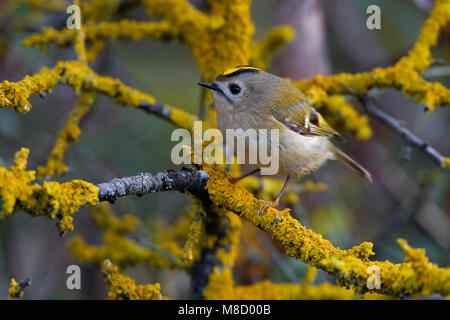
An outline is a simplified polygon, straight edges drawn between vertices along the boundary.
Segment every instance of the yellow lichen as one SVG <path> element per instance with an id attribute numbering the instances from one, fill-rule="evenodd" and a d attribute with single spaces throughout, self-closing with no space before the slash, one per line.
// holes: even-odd
<path id="1" fill-rule="evenodd" d="M 314 105 L 329 118 L 328 115 L 335 115 L 330 120 L 331 124 L 339 128 L 341 121 L 344 128 L 349 131 L 355 134 L 356 138 L 360 140 L 368 140 L 372 135 L 372 130 L 369 124 L 369 119 L 367 115 L 361 115 L 356 111 L 352 105 L 347 102 L 343 96 L 339 95 L 328 95 L 322 88 L 311 86 L 306 93 Z"/>
<path id="2" fill-rule="evenodd" d="M 23 295 L 23 291 L 21 287 L 19 282 L 17 282 L 15 278 L 12 278 L 11 277 L 9 286 L 7 299 L 9 300 L 20 299 Z"/>
<path id="3" fill-rule="evenodd" d="M 182 251 L 181 260 L 185 263 L 191 263 L 193 260 L 193 249 L 195 245 L 199 242 L 203 226 L 204 213 L 202 212 L 194 217 L 191 223 L 188 227 L 188 235 L 187 233 L 185 244 Z"/>
<path id="4" fill-rule="evenodd" d="M 255 197 L 244 189 L 229 183 L 227 174 L 218 169 L 206 168 L 211 177 L 206 185 L 212 202 L 211 211 L 206 218 L 210 224 L 219 223 L 222 228 L 220 234 L 208 233 L 207 227 L 198 241 L 200 225 L 193 223 L 183 252 L 175 240 L 169 238 L 159 246 L 176 257 L 190 257 L 193 245 L 199 241 L 201 249 L 215 249 L 214 254 L 221 267 L 213 269 L 203 296 L 210 298 L 300 298 L 347 297 L 348 292 L 359 294 L 367 291 L 368 267 L 375 266 L 381 269 L 381 289 L 375 291 L 395 297 L 404 297 L 410 294 L 431 294 L 435 292 L 448 295 L 450 291 L 450 270 L 430 263 L 423 250 L 413 249 L 403 240 L 398 241 L 405 253 L 405 262 L 401 264 L 369 260 L 373 245 L 367 242 L 347 250 L 338 249 L 320 235 L 306 228 L 291 216 L 288 209 L 281 211 L 270 208 L 258 215 L 260 208 Z M 254 27 L 250 17 L 250 0 L 227 0 L 209 1 L 209 13 L 202 12 L 186 0 L 137 0 L 157 22 L 137 22 L 125 20 L 117 22 L 98 22 L 102 17 L 111 18 L 119 9 L 119 1 L 93 0 L 80 5 L 86 18 L 82 31 L 46 29 L 26 40 L 25 44 L 43 46 L 52 42 L 65 46 L 74 42 L 80 61 L 60 62 L 52 69 L 44 68 L 36 74 L 15 83 L 5 81 L 0 84 L 0 107 L 9 107 L 24 114 L 32 108 L 28 98 L 34 94 L 50 90 L 58 84 L 68 84 L 77 92 L 84 91 L 100 93 L 111 97 L 118 103 L 134 106 L 151 105 L 147 111 L 157 113 L 162 109 L 165 118 L 180 127 L 191 129 L 196 117 L 179 109 L 157 103 L 154 97 L 124 85 L 120 80 L 98 75 L 84 63 L 92 61 L 105 46 L 105 37 L 139 39 L 150 36 L 159 39 L 178 38 L 190 48 L 201 71 L 203 80 L 210 81 L 225 70 L 247 64 L 252 60 L 256 65 L 267 67 L 276 49 L 294 36 L 291 29 L 281 27 L 272 30 L 264 41 L 252 42 Z M 450 0 L 436 0 L 434 9 L 425 24 L 413 49 L 394 66 L 356 74 L 343 73 L 326 77 L 320 75 L 294 83 L 333 123 L 353 133 L 359 139 L 368 139 L 372 133 L 367 116 L 361 116 L 343 95 L 363 96 L 372 88 L 396 88 L 430 107 L 429 112 L 436 105 L 450 104 L 450 90 L 439 83 L 430 83 L 418 74 L 432 63 L 430 48 L 436 44 L 440 29 L 450 21 Z M 340 285 L 353 288 L 351 292 L 328 284 L 311 287 L 313 270 L 308 273 L 302 284 L 273 284 L 267 281 L 249 286 L 235 286 L 231 269 L 237 254 L 241 224 L 239 217 L 231 212 L 236 213 L 269 233 L 284 246 L 288 254 L 325 271 L 335 277 Z M 59 218 L 60 229 L 64 232 L 72 228 L 72 215 L 81 205 L 96 202 L 98 189 L 94 186 L 78 179 L 67 183 L 44 182 L 42 186 L 34 184 L 35 171 L 26 171 L 28 151 L 24 149 L 16 154 L 15 164 L 10 171 L 0 166 L 0 194 L 3 200 L 2 217 L 22 208 L 32 214 Z M 89 246 L 80 238 L 74 238 L 69 245 L 74 255 L 83 261 L 98 263 L 109 257 L 121 265 L 146 261 L 153 265 L 164 267 L 179 265 L 156 252 L 127 239 L 125 235 L 133 229 L 138 220 L 129 216 L 119 219 L 106 213 L 94 214 L 94 219 L 105 232 L 102 246 Z M 136 286 L 132 280 L 119 274 L 117 267 L 106 261 L 103 268 L 111 287 L 110 298 L 160 298 L 159 285 Z M 66 144 L 55 145 L 54 162 L 49 158 L 46 169 L 41 169 L 40 175 L 65 171 L 62 160 Z M 256 192 L 258 196 L 272 198 L 278 183 L 262 179 L 264 194 Z M 215 110 L 210 108 L 204 128 L 217 126 Z M 79 133 L 76 120 L 66 136 L 77 137 Z M 250 178 L 241 182 L 250 189 L 256 186 L 255 179 Z M 22 0 L 44 8 L 41 1 Z M 298 202 L 298 195 L 287 192 L 296 196 L 284 201 Z M 446 159 L 441 166 L 450 166 L 450 160 Z M 91 48 L 84 48 L 84 36 Z M 232 173 L 240 171 L 235 165 Z"/>
<path id="5" fill-rule="evenodd" d="M 285 247 L 286 253 L 327 272 L 334 276 L 341 285 L 354 288 L 358 292 L 364 292 L 369 291 L 366 283 L 369 276 L 368 267 L 373 265 L 380 268 L 382 280 L 380 289 L 375 292 L 397 297 L 403 297 L 409 294 L 429 294 L 433 292 L 448 295 L 450 291 L 450 268 L 440 268 L 429 262 L 423 254 L 421 259 L 414 259 L 415 263 L 410 262 L 411 251 L 403 245 L 406 256 L 405 262 L 401 264 L 394 264 L 388 261 L 371 261 L 367 258 L 373 255 L 371 243 L 364 243 L 348 250 L 342 250 L 333 246 L 330 242 L 311 230 L 306 228 L 297 220 L 291 217 L 288 209 L 280 211 L 269 207 L 264 213 L 258 215 L 260 205 L 252 194 L 244 189 L 229 183 L 225 173 L 217 169 L 209 168 L 204 168 L 210 176 L 207 187 L 210 197 L 214 204 L 239 214 L 243 218 L 251 222 L 263 230 L 268 232 Z"/>
<path id="6" fill-rule="evenodd" d="M 239 243 L 240 232 L 242 228 L 242 223 L 239 217 L 232 213 L 228 211 L 221 210 L 227 223 L 227 230 L 225 236 L 217 241 L 219 247 L 216 253 L 216 258 L 226 267 L 231 268 L 234 264 L 235 259 L 237 254 Z"/>
<path id="7" fill-rule="evenodd" d="M 104 94 L 112 98 L 118 103 L 128 105 L 134 107 L 139 107 L 144 103 L 152 105 L 156 102 L 154 97 L 125 85 L 118 79 L 98 75 L 91 69 L 87 66 L 77 61 L 71 61 L 67 62 L 59 62 L 53 69 L 43 68 L 36 74 L 32 76 L 27 76 L 21 81 L 14 83 L 7 81 L 0 83 L 0 108 L 9 107 L 16 111 L 24 113 L 30 111 L 31 105 L 28 100 L 31 95 L 46 91 L 50 91 L 58 84 L 65 84 L 69 85 L 77 92 L 84 90 Z M 196 117 L 182 110 L 174 108 L 168 105 L 160 105 L 157 107 L 164 108 L 168 114 L 168 119 L 180 127 L 191 129 Z"/>
<path id="8" fill-rule="evenodd" d="M 450 169 L 450 157 L 446 157 L 442 163 L 441 166 L 444 168 Z"/>
<path id="9" fill-rule="evenodd" d="M 304 300 L 328 300 L 332 299 L 339 300 L 350 300 L 355 299 L 355 294 L 354 290 L 344 288 L 328 283 L 324 283 L 316 285 L 312 284 L 315 276 L 314 268 L 309 268 L 302 283 L 298 284 L 294 283 L 282 283 L 276 284 L 266 280 L 249 285 L 235 286 L 230 269 L 219 270 L 216 266 L 210 274 L 208 284 L 205 289 L 204 294 L 205 298 L 209 300 Z M 368 293 L 361 297 L 363 299 L 385 299 L 388 297 L 381 295 Z"/>
<path id="10" fill-rule="evenodd" d="M 306 192 L 313 192 L 324 191 L 328 190 L 328 185 L 323 183 L 318 182 L 314 182 L 310 180 L 308 180 L 303 183 L 303 187 Z"/>
<path id="11" fill-rule="evenodd" d="M 284 181 L 275 179 L 268 177 L 261 177 L 259 178 L 252 176 L 239 181 L 238 185 L 253 193 L 258 198 L 269 201 L 275 199 L 278 195 L 283 186 Z M 327 190 L 328 186 L 322 183 L 316 183 L 310 180 L 308 180 L 300 185 L 292 184 L 294 183 L 289 184 L 280 201 L 289 205 L 300 203 L 299 202 L 300 198 L 299 194 L 303 192 L 315 192 Z M 236 176 L 240 174 L 232 174 Z"/>
<path id="12" fill-rule="evenodd" d="M 14 0 L 14 2 L 18 3 L 22 3 L 30 5 L 30 6 L 42 9 L 53 11 L 65 10 L 67 6 L 62 0 L 48 0 L 44 1 L 40 0 Z"/>
<path id="13" fill-rule="evenodd" d="M 398 66 L 410 68 L 418 71 L 422 71 L 429 67 L 433 61 L 430 49 L 436 45 L 440 31 L 450 22 L 450 2 L 447 0 L 436 0 L 434 4 L 434 8 L 421 30 L 418 39 L 410 52 L 397 63 Z"/>
<path id="14" fill-rule="evenodd" d="M 288 26 L 279 26 L 272 28 L 264 39 L 252 43 L 252 51 L 251 64 L 261 69 L 267 69 L 270 65 L 270 63 L 273 59 L 276 52 L 283 46 L 291 41 L 295 38 L 295 31 L 292 27 Z"/>
<path id="15" fill-rule="evenodd" d="M 139 263 L 145 262 L 154 267 L 162 268 L 183 267 L 181 263 L 169 259 L 159 252 L 139 244 L 127 238 L 126 235 L 132 232 L 139 223 L 139 219 L 135 216 L 127 214 L 122 217 L 122 219 L 117 218 L 107 204 L 102 203 L 95 207 L 91 208 L 92 218 L 96 223 L 104 232 L 102 245 L 97 246 L 87 244 L 85 240 L 80 236 L 75 236 L 69 239 L 67 243 L 69 249 L 71 253 L 75 258 L 84 263 L 91 263 L 100 264 L 106 259 L 110 259 L 114 262 L 122 266 L 135 265 Z M 174 240 L 168 240 L 157 244 L 159 247 L 175 257 L 181 255 L 181 249 Z"/>
<path id="16" fill-rule="evenodd" d="M 116 265 L 112 264 L 110 260 L 105 260 L 102 265 L 102 272 L 106 282 L 110 287 L 108 294 L 108 299 L 133 300 L 167 300 L 167 298 L 161 294 L 160 283 L 143 285 L 136 285 L 134 280 L 121 274 L 118 267 Z"/>
<path id="17" fill-rule="evenodd" d="M 86 36 L 84 31 L 84 27 L 82 23 L 80 23 L 80 27 L 76 29 L 75 43 L 74 47 L 78 57 L 78 59 L 81 63 L 86 64 L 87 62 L 87 57 L 85 44 Z M 80 5 L 80 1 L 78 0 L 74 0 L 73 4 L 79 7 Z"/>
<path id="18" fill-rule="evenodd" d="M 0 167 L 0 195 L 3 201 L 3 206 L 0 212 L 0 218 L 4 218 L 16 211 L 23 210 L 34 216 L 45 216 L 52 219 L 57 218 L 61 221 L 57 224 L 60 232 L 63 235 L 68 231 L 72 230 L 71 216 L 83 206 L 87 204 L 95 205 L 98 199 L 98 188 L 90 183 L 80 180 L 74 180 L 64 183 L 60 183 L 52 181 L 45 181 L 42 186 L 37 184 L 31 184 L 35 179 L 35 171 L 26 171 L 27 161 L 29 153 L 29 149 L 23 148 L 15 154 L 14 164 L 9 171 L 5 167 Z"/>
<path id="19" fill-rule="evenodd" d="M 58 136 L 53 148 L 50 153 L 45 166 L 39 166 L 37 170 L 39 179 L 49 176 L 59 175 L 68 171 L 68 167 L 63 162 L 64 155 L 71 142 L 77 142 L 78 138 L 81 133 L 81 130 L 78 125 L 80 121 L 86 113 L 88 113 L 96 97 L 96 93 L 88 92 L 82 94 L 70 114 L 62 129 L 58 134 Z"/>
<path id="20" fill-rule="evenodd" d="M 91 46 L 87 53 L 87 61 L 94 61 L 100 51 L 104 49 L 104 38 L 123 39 L 130 39 L 138 41 L 145 37 L 152 37 L 158 39 L 163 39 L 177 36 L 172 28 L 170 23 L 165 21 L 159 22 L 132 21 L 125 19 L 118 22 L 101 22 L 97 24 L 89 24 L 83 25 L 83 34 L 88 42 Z M 37 46 L 42 50 L 45 50 L 45 46 L 50 43 L 53 43 L 60 46 L 67 46 L 77 41 L 77 37 L 81 34 L 75 30 L 70 29 L 56 30 L 52 28 L 43 28 L 39 34 L 34 34 L 23 40 L 23 45 L 28 47 Z M 77 52 L 82 47 L 76 45 Z"/>
<path id="21" fill-rule="evenodd" d="M 403 93 L 428 106 L 428 111 L 431 112 L 437 104 L 444 106 L 450 104 L 450 90 L 445 87 L 440 83 L 427 81 L 420 76 L 419 72 L 429 67 L 432 61 L 431 52 L 431 48 L 437 43 L 437 39 L 441 28 L 450 22 L 450 2 L 447 0 L 437 0 L 433 10 L 425 24 L 422 28 L 418 39 L 411 51 L 404 57 L 397 62 L 394 66 L 385 68 L 376 68 L 370 72 L 366 72 L 354 74 L 343 73 L 326 77 L 318 75 L 310 79 L 301 80 L 296 83 L 296 86 L 310 96 L 315 96 L 308 91 L 322 89 L 321 98 L 316 98 L 314 103 L 322 102 L 326 104 L 327 95 L 338 95 L 347 94 L 360 96 L 368 93 L 371 88 L 395 88 L 400 89 Z M 369 133 L 365 133 L 361 135 L 363 139 Z"/>

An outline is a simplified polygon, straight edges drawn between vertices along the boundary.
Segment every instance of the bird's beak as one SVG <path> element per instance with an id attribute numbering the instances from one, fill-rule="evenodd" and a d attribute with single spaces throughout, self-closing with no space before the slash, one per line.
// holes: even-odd
<path id="1" fill-rule="evenodd" d="M 213 90 L 218 90 L 219 88 L 217 84 L 215 82 L 211 83 L 207 83 L 199 82 L 198 85 L 199 85 L 206 88 Z"/>

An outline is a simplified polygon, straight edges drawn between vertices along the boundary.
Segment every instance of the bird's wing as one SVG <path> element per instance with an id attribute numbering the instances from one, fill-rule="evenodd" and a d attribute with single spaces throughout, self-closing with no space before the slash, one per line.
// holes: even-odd
<path id="1" fill-rule="evenodd" d="M 284 107 L 273 110 L 273 114 L 275 119 L 283 124 L 291 130 L 299 134 L 306 136 L 324 136 L 341 138 L 338 132 L 331 127 L 326 121 L 321 114 L 316 111 L 307 101 L 300 101 L 299 103 L 293 106 Z"/>

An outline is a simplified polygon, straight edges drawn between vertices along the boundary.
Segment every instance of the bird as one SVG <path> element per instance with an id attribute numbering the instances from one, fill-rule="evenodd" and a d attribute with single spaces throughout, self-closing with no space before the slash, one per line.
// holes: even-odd
<path id="1" fill-rule="evenodd" d="M 322 115 L 315 109 L 305 95 L 288 80 L 252 66 L 239 66 L 222 72 L 212 83 L 201 82 L 197 84 L 212 91 L 217 117 L 218 128 L 225 137 L 227 129 L 238 130 L 261 129 L 278 130 L 279 166 L 278 175 L 286 177 L 284 184 L 277 198 L 273 201 L 266 202 L 267 205 L 277 208 L 291 177 L 297 179 L 320 168 L 328 160 L 336 160 L 353 170 L 368 181 L 372 183 L 372 176 L 364 167 L 347 155 L 333 144 L 334 139 L 342 140 L 341 135 L 329 125 Z M 241 179 L 257 172 L 263 167 L 259 160 L 256 164 L 257 169 L 232 180 L 234 184 Z M 249 150 L 248 146 L 257 141 L 250 141 L 246 148 L 246 154 Z"/>

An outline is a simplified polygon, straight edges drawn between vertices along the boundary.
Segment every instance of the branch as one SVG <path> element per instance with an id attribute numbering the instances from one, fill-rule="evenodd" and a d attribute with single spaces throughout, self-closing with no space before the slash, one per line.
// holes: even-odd
<path id="1" fill-rule="evenodd" d="M 43 68 L 37 73 L 31 76 L 27 76 L 23 79 L 17 82 L 4 81 L 0 83 L 0 108 L 9 107 L 18 112 L 25 113 L 31 110 L 31 103 L 28 101 L 31 95 L 51 91 L 57 84 L 66 84 L 70 86 L 77 92 L 82 90 L 100 93 L 108 96 L 114 99 L 116 103 L 139 108 L 153 114 L 155 114 L 179 127 L 184 128 L 191 129 L 193 123 L 197 118 L 188 112 L 157 102 L 154 97 L 124 84 L 121 80 L 105 76 L 100 76 L 87 66 L 77 61 L 70 61 L 66 62 L 59 62 L 53 69 Z"/>
<path id="2" fill-rule="evenodd" d="M 13 276 L 10 280 L 10 282 L 7 299 L 10 300 L 16 299 L 20 299 L 23 295 L 25 288 L 32 285 L 31 278 L 32 277 L 27 277 L 25 280 L 18 282 Z"/>
<path id="3" fill-rule="evenodd" d="M 141 110 L 146 112 L 150 114 L 156 115 L 161 118 L 165 120 L 171 121 L 171 110 L 165 107 L 161 103 L 157 102 L 156 102 L 152 104 L 145 102 L 141 102 L 138 107 Z"/>
<path id="4" fill-rule="evenodd" d="M 134 280 L 121 274 L 118 267 L 112 263 L 108 258 L 102 264 L 101 271 L 105 278 L 105 282 L 111 287 L 108 293 L 108 299 L 133 300 L 166 300 L 169 299 L 161 294 L 161 288 L 159 283 L 143 285 L 136 285 Z"/>
<path id="5" fill-rule="evenodd" d="M 366 96 L 359 100 L 365 109 L 365 110 L 369 115 L 393 130 L 403 138 L 408 146 L 412 146 L 416 148 L 422 152 L 434 161 L 434 162 L 443 167 L 445 166 L 447 162 L 446 157 L 441 154 L 441 153 L 417 136 L 415 134 L 405 127 L 403 121 L 394 118 L 385 112 L 378 108 L 377 103 L 374 99 Z"/>
<path id="6" fill-rule="evenodd" d="M 162 255 L 166 258 L 174 263 L 178 263 L 179 261 L 176 257 L 162 248 L 154 244 L 148 240 L 144 238 L 131 234 L 129 234 L 125 236 L 127 239 L 132 241 L 140 245 L 148 248 L 152 250 L 156 251 Z"/>
<path id="7" fill-rule="evenodd" d="M 107 183 L 98 184 L 99 193 L 98 197 L 99 201 L 108 201 L 113 204 L 119 197 L 123 197 L 129 195 L 140 195 L 150 193 L 165 191 L 173 191 L 188 192 L 201 198 L 207 195 L 205 188 L 209 175 L 203 171 L 198 171 L 184 168 L 180 171 L 169 170 L 154 174 L 146 173 L 142 173 L 136 176 L 115 179 Z"/>
<path id="8" fill-rule="evenodd" d="M 388 261 L 373 261 L 368 258 L 374 254 L 372 250 L 373 244 L 365 242 L 346 251 L 334 246 L 319 234 L 305 227 L 290 215 L 289 208 L 281 211 L 269 207 L 263 214 L 259 214 L 258 200 L 250 192 L 229 182 L 226 173 L 219 169 L 204 167 L 204 171 L 194 171 L 185 169 L 178 172 L 170 171 L 154 174 L 142 174 L 138 176 L 120 179 L 116 179 L 109 183 L 97 185 L 100 191 L 99 197 L 101 201 L 113 201 L 121 196 L 170 190 L 187 191 L 200 196 L 215 207 L 230 211 L 267 232 L 285 248 L 286 254 L 327 272 L 335 278 L 341 286 L 352 287 L 359 293 L 370 291 L 367 286 L 367 281 L 370 275 L 367 271 L 369 266 L 374 266 L 380 269 L 382 276 L 381 288 L 375 292 L 401 298 L 414 294 L 428 295 L 436 293 L 447 296 L 450 292 L 450 268 L 440 268 L 429 261 L 425 254 L 425 250 L 411 248 L 405 241 L 399 238 L 398 242 L 405 255 L 405 262 L 398 264 L 394 264 Z M 209 268 L 208 272 L 201 267 L 200 278 L 194 273 L 193 278 L 199 278 L 197 294 L 203 291 L 205 283 L 205 275 L 211 272 L 210 267 L 217 264 L 225 266 L 223 270 L 227 270 L 234 252 L 222 252 L 218 246 L 216 253 L 202 256 L 213 260 L 206 264 Z M 232 227 L 226 234 L 224 239 L 229 237 L 234 238 L 235 233 Z M 215 272 L 221 273 L 220 269 L 214 268 Z M 236 231 L 241 227 L 236 224 Z M 198 263 L 203 264 L 203 259 Z"/>
<path id="9" fill-rule="evenodd" d="M 270 207 L 261 215 L 257 199 L 249 192 L 229 182 L 224 171 L 207 167 L 203 169 L 211 176 L 206 185 L 211 202 L 217 206 L 231 211 L 267 232 L 286 249 L 286 254 L 327 272 L 334 277 L 341 286 L 352 287 L 359 293 L 370 291 L 366 284 L 369 277 L 368 267 L 373 266 L 380 269 L 381 279 L 381 288 L 375 292 L 397 297 L 403 297 L 414 294 L 429 295 L 435 293 L 439 293 L 444 296 L 450 294 L 450 268 L 440 268 L 428 260 L 423 249 L 413 249 L 405 241 L 399 238 L 398 242 L 405 255 L 405 262 L 398 264 L 394 264 L 388 261 L 373 261 L 368 258 L 375 254 L 372 250 L 373 243 L 365 242 L 346 251 L 334 246 L 320 234 L 306 228 L 296 219 L 291 216 L 289 208 L 281 211 Z"/>
<path id="10" fill-rule="evenodd" d="M 168 39 L 178 36 L 178 30 L 174 29 L 170 23 L 166 21 L 159 22 L 147 21 L 133 21 L 125 19 L 117 22 L 102 22 L 98 24 L 88 24 L 82 27 L 86 35 L 86 40 L 90 41 L 107 38 L 118 39 L 130 39 L 138 41 L 145 37 L 152 37 L 158 39 Z M 59 46 L 67 46 L 73 43 L 76 38 L 77 31 L 66 28 L 59 30 L 51 28 L 43 28 L 41 32 L 32 35 L 23 40 L 24 46 L 29 47 L 38 46 L 43 47 L 48 44 L 53 43 Z"/>

